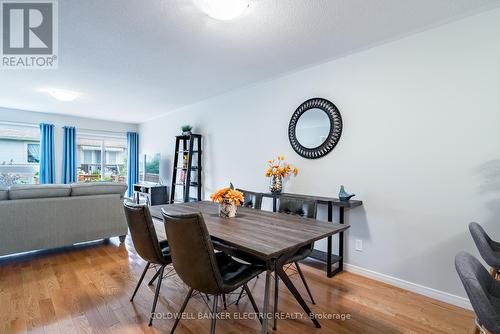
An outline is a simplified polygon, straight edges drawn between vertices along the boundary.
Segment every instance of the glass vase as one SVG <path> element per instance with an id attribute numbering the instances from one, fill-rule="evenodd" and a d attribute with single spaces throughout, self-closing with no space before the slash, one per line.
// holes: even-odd
<path id="1" fill-rule="evenodd" d="M 269 188 L 271 193 L 273 193 L 278 194 L 282 192 L 283 184 L 283 180 L 282 176 L 276 175 L 272 175 L 270 179 L 270 184 Z"/>
<path id="2" fill-rule="evenodd" d="M 237 212 L 237 208 L 236 204 L 228 200 L 223 200 L 219 205 L 219 216 L 223 218 L 231 218 L 235 217 Z"/>

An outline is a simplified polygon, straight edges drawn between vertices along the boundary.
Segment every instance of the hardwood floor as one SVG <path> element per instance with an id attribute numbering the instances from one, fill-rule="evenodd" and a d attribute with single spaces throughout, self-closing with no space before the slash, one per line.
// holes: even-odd
<path id="1" fill-rule="evenodd" d="M 69 249 L 50 254 L 26 256 L 0 264 L 0 333 L 168 333 L 173 323 L 173 319 L 156 319 L 152 327 L 147 326 L 155 289 L 143 282 L 133 304 L 129 299 L 145 264 L 135 253 L 129 237 L 126 242 L 120 246 L 117 239 L 108 243 Z M 302 265 L 317 304 L 311 307 L 314 312 L 327 314 L 338 313 L 351 315 L 349 320 L 320 320 L 323 329 L 316 329 L 308 319 L 287 319 L 279 321 L 277 333 L 473 333 L 473 314 L 466 310 L 350 273 L 344 272 L 330 279 L 326 278 L 323 271 Z M 164 279 L 157 311 L 166 314 L 178 311 L 187 290 L 178 277 Z M 254 319 L 233 319 L 217 321 L 217 333 L 259 333 L 260 323 Z M 181 320 L 176 333 L 209 333 L 210 319 Z M 280 291 L 280 311 L 292 314 L 301 311 L 295 300 L 282 284 Z M 190 301 L 185 311 L 196 317 L 200 311 L 204 317 L 208 316 L 208 309 L 200 295 Z M 250 286 L 260 309 L 262 305 L 264 279 L 260 278 L 251 282 Z M 227 310 L 229 314 L 252 311 L 248 298 L 243 298 L 239 305 L 230 305 Z M 300 291 L 306 294 L 298 276 L 294 275 L 292 279 Z M 154 271 L 149 271 L 145 281 L 153 276 Z M 237 296 L 229 296 L 229 302 L 234 301 Z"/>

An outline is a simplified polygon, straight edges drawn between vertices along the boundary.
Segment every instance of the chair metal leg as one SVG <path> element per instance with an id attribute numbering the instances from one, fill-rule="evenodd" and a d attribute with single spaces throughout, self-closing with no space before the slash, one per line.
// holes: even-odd
<path id="1" fill-rule="evenodd" d="M 130 300 L 130 302 L 132 302 L 138 290 L 140 285 L 142 282 L 144 278 L 146 273 L 148 270 L 150 266 L 150 262 L 147 262 L 147 263 L 139 280 L 137 284 L 133 294 Z"/>
<path id="2" fill-rule="evenodd" d="M 223 302 L 224 310 L 227 310 L 226 295 L 224 294 L 222 294 L 222 298 Z"/>
<path id="3" fill-rule="evenodd" d="M 259 322 L 262 324 L 262 318 L 260 315 L 258 307 L 248 286 L 246 283 L 243 287 L 243 290 L 246 292 L 249 299 L 251 303 L 255 313 L 258 315 Z"/>
<path id="4" fill-rule="evenodd" d="M 191 297 L 193 292 L 193 288 L 190 288 L 190 289 L 187 295 L 186 296 L 184 301 L 179 312 L 176 317 L 176 319 L 172 328 L 170 332 L 170 334 L 173 334 L 176 328 L 189 301 Z"/>
<path id="5" fill-rule="evenodd" d="M 277 328 L 277 321 L 278 311 L 279 283 L 279 278 L 278 274 L 275 273 L 275 277 L 274 294 L 274 307 L 273 326 L 273 330 L 276 330 Z"/>
<path id="6" fill-rule="evenodd" d="M 216 324 L 217 307 L 218 301 L 218 296 L 214 296 L 213 300 L 212 313 L 211 328 L 210 332 L 211 334 L 215 334 Z"/>
<path id="7" fill-rule="evenodd" d="M 282 264 L 279 258 L 275 267 L 275 272 L 279 275 L 281 280 L 293 295 L 304 311 L 310 318 L 316 328 L 321 328 L 321 326 L 315 315 L 311 310 L 291 281 L 283 269 L 283 262 Z M 282 258 L 286 260 L 286 256 Z M 262 334 L 267 334 L 263 332 Z"/>
<path id="8" fill-rule="evenodd" d="M 154 285 L 153 284 L 154 282 L 158 277 L 160 273 L 160 270 L 158 270 L 148 284 L 148 286 Z"/>
<path id="9" fill-rule="evenodd" d="M 152 326 L 154 312 L 155 312 L 156 307 L 159 295 L 162 282 L 163 278 L 163 274 L 164 272 L 165 266 L 162 266 L 160 270 L 159 278 L 157 283 L 155 295 L 151 313 L 150 320 L 148 326 Z"/>
<path id="10" fill-rule="evenodd" d="M 486 331 L 482 325 L 480 324 L 478 319 L 476 315 L 474 322 L 475 322 L 475 327 L 474 334 L 486 334 Z"/>
<path id="11" fill-rule="evenodd" d="M 236 301 L 235 305 L 238 305 L 241 298 L 242 298 L 244 290 L 244 288 L 242 288 L 238 297 Z"/>
<path id="12" fill-rule="evenodd" d="M 310 298 L 312 302 L 312 304 L 316 304 L 313 297 L 308 285 L 300 267 L 298 262 L 295 262 L 296 267 L 299 274 Z"/>

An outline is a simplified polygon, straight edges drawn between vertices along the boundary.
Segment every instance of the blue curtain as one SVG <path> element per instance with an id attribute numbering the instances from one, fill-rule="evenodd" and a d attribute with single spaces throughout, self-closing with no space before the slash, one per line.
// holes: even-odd
<path id="1" fill-rule="evenodd" d="M 41 139 L 40 140 L 40 152 L 41 150 L 40 159 L 40 180 L 39 178 L 41 184 L 50 184 L 55 183 L 55 167 L 54 144 L 54 125 L 41 123 L 40 126 Z"/>
<path id="2" fill-rule="evenodd" d="M 77 167 L 76 154 L 76 129 L 73 127 L 63 127 L 63 148 L 62 183 L 66 184 L 76 182 Z"/>
<path id="3" fill-rule="evenodd" d="M 139 137 L 137 133 L 133 132 L 127 132 L 128 150 L 128 158 L 127 163 L 128 173 L 127 180 L 128 190 L 127 192 L 129 197 L 132 197 L 133 193 L 133 185 L 138 182 L 139 178 Z"/>

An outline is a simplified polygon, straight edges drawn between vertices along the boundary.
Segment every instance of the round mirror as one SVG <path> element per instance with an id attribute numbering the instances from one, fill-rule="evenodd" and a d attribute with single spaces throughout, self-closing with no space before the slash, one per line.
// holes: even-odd
<path id="1" fill-rule="evenodd" d="M 329 153 L 336 145 L 340 138 L 342 130 L 342 119 L 339 111 L 333 103 L 325 99 L 319 98 L 313 98 L 302 103 L 296 110 L 292 116 L 289 126 L 289 140 L 294 150 L 303 157 L 311 159 L 319 158 Z"/>
<path id="2" fill-rule="evenodd" d="M 321 146 L 327 139 L 331 127 L 329 118 L 326 112 L 318 108 L 313 108 L 306 111 L 300 116 L 296 126 L 296 136 L 299 143 L 306 148 L 315 148 Z"/>

